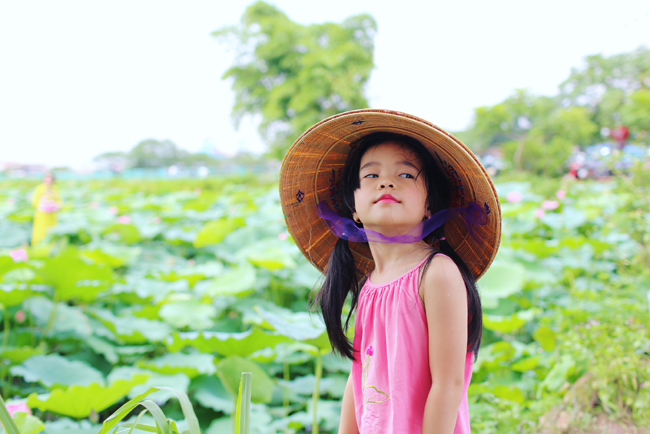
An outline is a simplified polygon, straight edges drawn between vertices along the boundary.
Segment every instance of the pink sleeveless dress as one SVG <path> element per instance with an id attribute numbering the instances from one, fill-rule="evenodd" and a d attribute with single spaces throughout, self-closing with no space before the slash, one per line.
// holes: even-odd
<path id="1" fill-rule="evenodd" d="M 352 375 L 356 416 L 360 434 L 421 434 L 425 403 L 432 384 L 429 365 L 427 320 L 418 289 L 420 270 L 426 259 L 401 277 L 382 285 L 375 285 L 368 279 L 360 292 L 353 345 L 357 359 L 353 364 Z M 471 434 L 467 393 L 471 381 L 473 364 L 473 353 L 468 353 L 465 361 L 464 390 L 458 413 L 454 434 Z"/>

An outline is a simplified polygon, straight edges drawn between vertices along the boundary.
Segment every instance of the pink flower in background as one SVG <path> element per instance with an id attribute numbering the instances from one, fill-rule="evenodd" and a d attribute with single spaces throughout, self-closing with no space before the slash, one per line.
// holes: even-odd
<path id="1" fill-rule="evenodd" d="M 556 197 L 561 200 L 563 200 L 566 196 L 566 191 L 564 190 L 558 190 L 556 193 Z"/>
<path id="2" fill-rule="evenodd" d="M 27 405 L 26 403 L 22 402 L 21 403 L 9 404 L 6 405 L 7 410 L 8 410 L 11 417 L 13 418 L 14 414 L 18 412 L 21 412 L 26 413 L 30 415 L 32 414 L 31 410 Z"/>
<path id="3" fill-rule="evenodd" d="M 56 201 L 47 199 L 42 199 L 40 202 L 39 206 L 39 210 L 48 213 L 52 213 L 58 211 L 60 208 L 59 204 Z"/>
<path id="4" fill-rule="evenodd" d="M 126 215 L 122 215 L 117 218 L 117 221 L 121 224 L 130 224 L 131 222 L 131 217 Z"/>
<path id="5" fill-rule="evenodd" d="M 28 261 L 28 257 L 27 252 L 24 248 L 18 248 L 20 249 L 15 249 L 10 251 L 10 256 L 13 260 L 15 262 L 24 262 Z"/>
<path id="6" fill-rule="evenodd" d="M 188 259 L 188 265 L 192 267 L 195 266 L 195 260 L 193 258 L 189 258 L 191 259 Z"/>
<path id="7" fill-rule="evenodd" d="M 14 205 L 15 203 L 15 199 L 10 197 L 10 198 L 7 199 L 7 203 L 10 205 Z"/>
<path id="8" fill-rule="evenodd" d="M 26 317 L 26 315 L 24 311 L 22 310 L 18 310 L 15 315 L 15 318 L 16 322 L 21 323 L 22 323 L 25 321 Z"/>
<path id="9" fill-rule="evenodd" d="M 372 345 L 371 344 L 368 348 L 367 346 L 366 354 L 370 356 L 373 356 L 374 352 Z"/>
<path id="10" fill-rule="evenodd" d="M 200 195 L 202 191 L 200 188 L 196 188 L 194 191 L 194 192 L 196 195 Z"/>
<path id="11" fill-rule="evenodd" d="M 542 209 L 545 210 L 553 210 L 558 208 L 559 206 L 559 202 L 554 200 L 547 200 L 542 203 Z"/>
<path id="12" fill-rule="evenodd" d="M 90 201 L 89 207 L 93 209 L 96 209 L 100 207 L 100 203 L 97 201 L 92 201 L 91 203 Z"/>
<path id="13" fill-rule="evenodd" d="M 110 207 L 109 210 L 108 210 L 111 215 L 117 215 L 119 211 L 117 207 Z"/>
<path id="14" fill-rule="evenodd" d="M 161 218 L 157 216 L 153 218 L 153 220 L 155 224 L 160 224 L 161 222 Z"/>
<path id="15" fill-rule="evenodd" d="M 283 241 L 288 239 L 288 234 L 285 232 L 283 232 L 278 235 L 278 239 L 283 240 Z"/>
<path id="16" fill-rule="evenodd" d="M 536 217 L 540 219 L 544 217 L 546 213 L 545 212 L 544 210 L 540 208 L 541 209 L 537 209 L 535 213 Z"/>
<path id="17" fill-rule="evenodd" d="M 517 191 L 512 191 L 508 193 L 506 197 L 507 201 L 512 203 L 516 203 L 520 202 L 523 198 L 523 194 Z"/>

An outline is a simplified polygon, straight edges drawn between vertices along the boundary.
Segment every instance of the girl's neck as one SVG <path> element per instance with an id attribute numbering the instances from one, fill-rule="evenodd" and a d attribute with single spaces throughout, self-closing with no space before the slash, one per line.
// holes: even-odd
<path id="1" fill-rule="evenodd" d="M 431 251 L 431 247 L 423 241 L 415 243 L 378 243 L 370 242 L 369 245 L 375 265 L 372 275 L 374 284 L 380 284 L 384 282 L 388 282 L 402 275 L 410 270 L 425 258 Z"/>

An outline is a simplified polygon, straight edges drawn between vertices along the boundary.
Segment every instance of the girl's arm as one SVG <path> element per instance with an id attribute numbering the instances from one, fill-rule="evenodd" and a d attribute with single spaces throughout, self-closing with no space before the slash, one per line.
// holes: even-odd
<path id="1" fill-rule="evenodd" d="M 464 387 L 464 373 L 467 350 L 467 334 L 468 314 L 466 289 L 461 274 L 453 260 L 445 256 L 437 256 L 431 262 L 422 280 L 422 292 L 428 325 L 429 345 L 429 360 L 432 384 L 425 407 L 422 432 L 428 434 L 453 434 Z"/>
<path id="2" fill-rule="evenodd" d="M 338 434 L 359 434 L 355 411 L 354 398 L 353 394 L 352 373 L 350 373 L 343 396 L 340 424 Z"/>

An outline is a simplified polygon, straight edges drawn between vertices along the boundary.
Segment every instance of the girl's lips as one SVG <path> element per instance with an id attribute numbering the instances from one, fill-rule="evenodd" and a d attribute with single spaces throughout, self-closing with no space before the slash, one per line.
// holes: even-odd
<path id="1" fill-rule="evenodd" d="M 393 203 L 399 203 L 399 201 L 392 196 L 390 195 L 383 195 L 375 202 L 378 203 L 382 202 Z"/>

